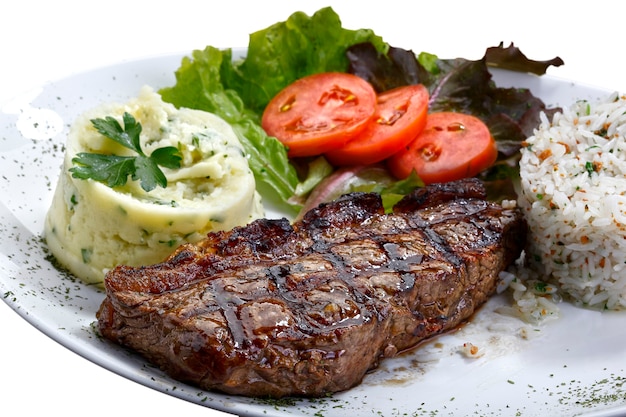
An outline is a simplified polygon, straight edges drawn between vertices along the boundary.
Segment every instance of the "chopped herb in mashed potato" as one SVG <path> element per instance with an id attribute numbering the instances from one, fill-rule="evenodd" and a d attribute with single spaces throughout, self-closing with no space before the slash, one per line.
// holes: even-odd
<path id="1" fill-rule="evenodd" d="M 182 243 L 198 241 L 211 231 L 226 230 L 245 224 L 264 215 L 253 174 L 250 169 L 241 144 L 230 125 L 212 113 L 184 108 L 179 109 L 161 100 L 161 96 L 148 87 L 143 87 L 137 97 L 125 103 L 108 103 L 84 113 L 74 123 L 67 138 L 65 159 L 52 203 L 47 215 L 45 226 L 45 236 L 50 249 L 61 265 L 80 278 L 90 283 L 101 283 L 107 270 L 119 264 L 138 266 L 151 264 L 161 261 Z M 129 180 L 124 185 L 111 188 L 101 182 L 73 177 L 70 172 L 76 155 L 84 152 L 108 155 L 128 155 L 129 150 L 98 132 L 92 124 L 93 119 L 111 117 L 121 120 L 124 113 L 130 114 L 142 127 L 140 138 L 141 147 L 148 156 L 155 148 L 176 147 L 181 157 L 179 169 L 162 168 L 168 185 L 146 191 L 138 181 Z"/>

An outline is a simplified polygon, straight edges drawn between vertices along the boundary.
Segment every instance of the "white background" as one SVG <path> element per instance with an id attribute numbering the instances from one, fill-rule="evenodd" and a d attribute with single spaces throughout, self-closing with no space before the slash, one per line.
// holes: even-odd
<path id="1" fill-rule="evenodd" d="M 530 58 L 542 60 L 560 56 L 565 62 L 564 66 L 550 69 L 549 73 L 555 76 L 610 89 L 626 92 L 623 19 L 615 8 L 620 4 L 612 0 L 578 1 L 432 1 L 427 2 L 305 1 L 212 2 L 204 1 L 137 2 L 112 0 L 102 2 L 58 0 L 54 1 L 21 0 L 0 6 L 0 105 L 13 97 L 49 81 L 124 60 L 201 48 L 208 44 L 219 47 L 246 47 L 249 33 L 287 18 L 292 12 L 301 10 L 311 14 L 323 6 L 332 5 L 347 29 L 372 28 L 392 45 L 414 50 L 432 52 L 443 58 L 461 57 L 479 59 L 487 47 L 514 42 Z M 62 414 L 66 416 L 100 416 L 144 414 L 154 416 L 186 415 L 221 416 L 226 414 L 185 402 L 133 383 L 83 359 L 50 339 L 32 327 L 5 304 L 0 301 L 0 415 L 27 415 Z"/>

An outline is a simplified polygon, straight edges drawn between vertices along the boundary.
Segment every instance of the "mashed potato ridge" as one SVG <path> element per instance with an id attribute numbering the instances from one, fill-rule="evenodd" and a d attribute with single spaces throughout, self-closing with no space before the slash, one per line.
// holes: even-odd
<path id="1" fill-rule="evenodd" d="M 230 125 L 213 114 L 197 110 L 178 109 L 163 100 L 151 87 L 143 87 L 138 96 L 125 104 L 113 103 L 104 104 L 79 116 L 71 128 L 67 140 L 63 166 L 51 206 L 47 215 L 44 232 L 49 248 L 60 264 L 78 277 L 89 283 L 101 283 L 107 270 L 121 264 L 136 266 L 152 264 L 161 261 L 182 243 L 198 241 L 211 231 L 226 230 L 245 224 L 264 215 L 254 178 L 241 145 Z M 142 126 L 141 147 L 148 156 L 154 149 L 166 146 L 176 146 L 183 156 L 181 168 L 173 170 L 163 168 L 168 184 L 166 188 L 158 187 L 149 192 L 144 191 L 138 182 L 129 180 L 126 185 L 113 189 L 99 182 L 73 178 L 69 170 L 72 166 L 72 159 L 78 152 L 86 152 L 121 155 L 132 155 L 131 151 L 98 133 L 91 123 L 91 119 L 112 116 L 121 121 L 123 112 L 130 112 Z"/>

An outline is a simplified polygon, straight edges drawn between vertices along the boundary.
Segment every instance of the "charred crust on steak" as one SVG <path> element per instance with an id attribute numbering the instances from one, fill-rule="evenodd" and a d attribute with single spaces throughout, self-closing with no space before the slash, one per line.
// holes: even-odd
<path id="1" fill-rule="evenodd" d="M 499 272 L 519 257 L 526 240 L 526 225 L 520 212 L 484 200 L 484 186 L 477 180 L 427 186 L 404 198 L 391 213 L 385 214 L 378 194 L 354 193 L 311 210 L 293 225 L 287 220 L 262 220 L 225 232 L 213 233 L 197 244 L 181 246 L 161 264 L 137 268 L 121 266 L 109 272 L 105 281 L 107 295 L 97 314 L 99 332 L 108 339 L 139 352 L 174 378 L 205 388 L 238 395 L 271 397 L 298 396 L 321 396 L 353 387 L 384 358 L 412 348 L 431 337 L 453 329 L 472 315 L 495 291 Z"/>
<path id="2" fill-rule="evenodd" d="M 469 178 L 453 182 L 437 184 L 416 189 L 415 191 L 407 195 L 394 206 L 394 212 L 398 213 L 403 212 L 412 212 L 416 210 L 455 199 L 466 199 L 470 198 L 477 199 L 486 199 L 486 190 L 483 183 L 475 178 Z"/>

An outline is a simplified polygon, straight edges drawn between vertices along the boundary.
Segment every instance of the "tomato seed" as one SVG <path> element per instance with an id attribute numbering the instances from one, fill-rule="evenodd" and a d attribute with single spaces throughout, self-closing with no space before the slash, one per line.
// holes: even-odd
<path id="1" fill-rule="evenodd" d="M 319 99 L 318 104 L 323 106 L 328 104 L 331 102 L 340 102 L 340 104 L 357 104 L 357 97 L 350 90 L 344 89 L 338 86 L 335 86 L 328 91 L 325 91 Z"/>
<path id="2" fill-rule="evenodd" d="M 296 101 L 295 96 L 291 96 L 285 103 L 281 105 L 279 109 L 281 113 L 282 112 L 285 112 L 290 110 L 295 102 Z"/>
<path id="3" fill-rule="evenodd" d="M 393 109 L 390 109 L 383 114 L 382 112 L 379 117 L 376 121 L 378 124 L 391 126 L 401 118 L 402 118 L 407 111 L 407 106 L 398 106 Z"/>
<path id="4" fill-rule="evenodd" d="M 465 130 L 465 126 L 461 123 L 452 123 L 447 126 L 447 130 L 451 132 L 454 132 L 461 131 Z"/>
<path id="5" fill-rule="evenodd" d="M 421 158 L 428 162 L 430 162 L 436 160 L 439 156 L 441 152 L 441 149 L 434 144 L 430 143 L 431 144 L 427 144 L 418 150 L 418 154 L 422 157 Z"/>

